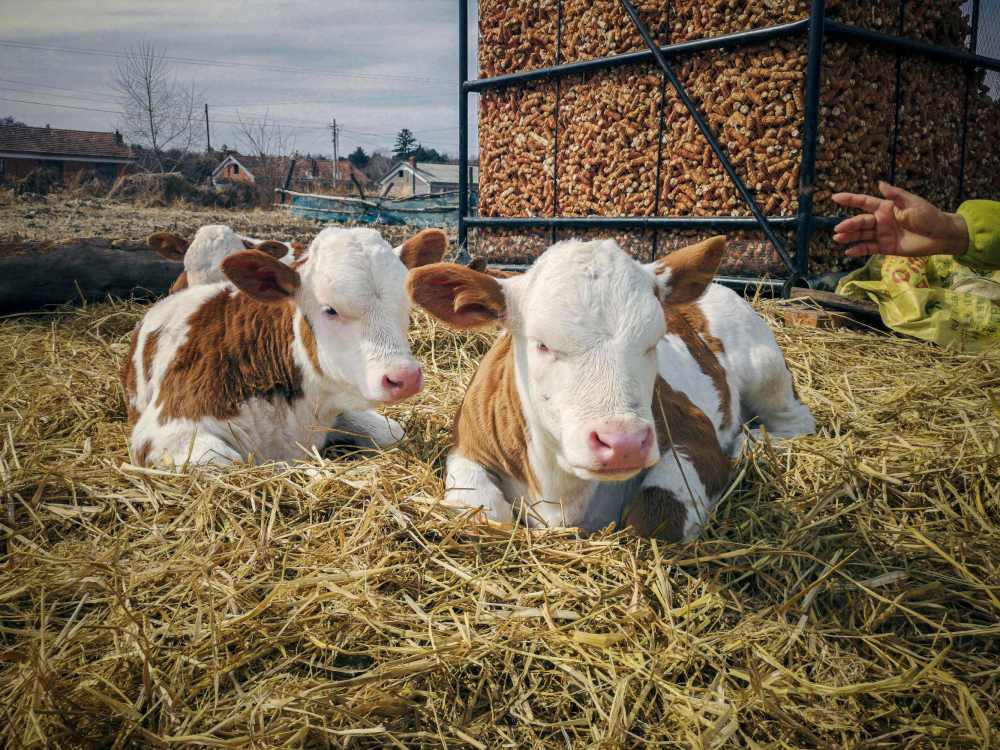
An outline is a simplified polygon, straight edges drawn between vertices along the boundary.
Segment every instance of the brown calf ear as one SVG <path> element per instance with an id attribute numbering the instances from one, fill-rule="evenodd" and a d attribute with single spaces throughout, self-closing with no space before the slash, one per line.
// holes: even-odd
<path id="1" fill-rule="evenodd" d="M 435 317 L 456 328 L 469 329 L 493 325 L 503 320 L 506 314 L 506 301 L 502 287 L 495 278 L 460 265 L 451 263 L 437 263 L 415 269 L 408 275 L 407 290 L 413 302 L 422 307 Z"/>
<path id="2" fill-rule="evenodd" d="M 680 249 L 652 263 L 652 270 L 656 277 L 662 301 L 671 304 L 685 304 L 697 300 L 704 292 L 716 274 L 726 249 L 726 237 L 716 236 L 702 242 Z"/>
<path id="3" fill-rule="evenodd" d="M 256 245 L 253 249 L 263 252 L 279 260 L 285 257 L 288 253 L 288 247 L 282 243 L 272 240 L 266 240 Z"/>
<path id="4" fill-rule="evenodd" d="M 189 284 L 186 271 L 182 271 L 181 273 L 170 288 L 169 293 L 172 294 L 182 291 L 188 288 Z"/>
<path id="5" fill-rule="evenodd" d="M 299 273 L 270 255 L 256 250 L 247 250 L 229 256 L 222 261 L 223 274 L 242 291 L 253 298 L 266 303 L 280 303 L 292 297 L 301 284 Z"/>
<path id="6" fill-rule="evenodd" d="M 488 267 L 488 263 L 484 257 L 477 257 L 472 260 L 468 267 L 472 270 L 479 272 L 486 272 Z"/>
<path id="7" fill-rule="evenodd" d="M 413 269 L 431 264 L 441 262 L 447 249 L 447 237 L 444 231 L 437 229 L 426 229 L 409 239 L 400 247 L 398 252 L 400 259 L 409 269 Z"/>
<path id="8" fill-rule="evenodd" d="M 186 240 L 172 233 L 164 232 L 159 232 L 150 235 L 147 239 L 147 244 L 152 250 L 165 259 L 175 261 L 183 261 L 186 251 L 190 243 Z"/>

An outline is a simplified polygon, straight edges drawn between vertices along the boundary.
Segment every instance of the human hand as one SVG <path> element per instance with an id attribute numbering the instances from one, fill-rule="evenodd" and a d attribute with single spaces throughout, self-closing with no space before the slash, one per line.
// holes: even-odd
<path id="1" fill-rule="evenodd" d="M 859 209 L 865 212 L 842 222 L 834 228 L 834 242 L 851 245 L 845 253 L 849 258 L 875 254 L 917 257 L 943 254 L 962 255 L 969 247 L 969 233 L 965 221 L 961 216 L 944 212 L 923 198 L 881 181 L 878 187 L 884 198 L 848 193 L 837 193 L 832 198 L 838 205 Z"/>

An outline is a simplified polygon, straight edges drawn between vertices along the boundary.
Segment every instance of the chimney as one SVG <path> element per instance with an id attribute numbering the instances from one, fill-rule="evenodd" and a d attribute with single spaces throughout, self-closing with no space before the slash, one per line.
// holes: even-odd
<path id="1" fill-rule="evenodd" d="M 408 159 L 409 164 L 415 169 L 416 169 L 417 165 L 417 158 L 415 154 L 411 155 Z"/>

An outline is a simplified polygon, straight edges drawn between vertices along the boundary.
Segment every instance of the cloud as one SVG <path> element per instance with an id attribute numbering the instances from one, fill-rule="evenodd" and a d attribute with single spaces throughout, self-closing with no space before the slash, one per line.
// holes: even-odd
<path id="1" fill-rule="evenodd" d="M 343 154 L 360 144 L 367 149 L 389 147 L 397 130 L 408 126 L 424 144 L 457 153 L 457 4 L 452 0 L 287 1 L 266 3 L 214 0 L 67 2 L 63 0 L 37 0 L 5 10 L 0 40 L 73 50 L 67 51 L 2 47 L 4 64 L 0 72 L 0 115 L 10 114 L 28 123 L 101 130 L 113 129 L 119 122 L 115 114 L 92 110 L 118 110 L 113 84 L 114 55 L 140 40 L 151 42 L 175 59 L 173 70 L 178 80 L 195 82 L 211 109 L 213 146 L 236 145 L 235 119 L 265 114 L 286 124 L 301 151 L 331 152 L 330 135 L 323 127 L 334 116 L 345 131 L 340 143 Z M 199 61 L 223 61 L 230 66 L 211 64 Z M 7 101 L 11 99 L 39 102 L 35 104 Z"/>

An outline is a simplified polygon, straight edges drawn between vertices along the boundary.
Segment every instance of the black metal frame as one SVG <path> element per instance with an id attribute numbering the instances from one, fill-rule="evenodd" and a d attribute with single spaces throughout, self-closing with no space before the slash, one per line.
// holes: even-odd
<path id="1" fill-rule="evenodd" d="M 776 250 L 788 274 L 783 286 L 786 296 L 794 283 L 807 283 L 810 244 L 815 230 L 831 228 L 840 220 L 836 217 L 816 216 L 813 212 L 822 63 L 825 43 L 828 38 L 862 42 L 896 52 L 962 65 L 968 71 L 961 144 L 960 194 L 964 194 L 969 99 L 975 68 L 1000 71 L 1000 60 L 976 54 L 981 0 L 973 0 L 973 31 L 969 50 L 949 48 L 903 37 L 904 0 L 900 0 L 899 35 L 890 35 L 826 19 L 826 0 L 812 0 L 810 14 L 805 20 L 658 47 L 630 0 L 620 0 L 623 9 L 647 45 L 648 50 L 571 63 L 560 62 L 550 67 L 468 81 L 468 0 L 459 0 L 459 119 L 460 203 L 458 227 L 459 245 L 466 246 L 468 228 L 551 228 L 554 233 L 558 228 L 703 229 L 761 229 Z M 560 80 L 568 76 L 655 61 L 686 108 L 754 217 L 478 217 L 469 215 L 468 186 L 468 97 L 472 94 L 540 80 Z M 808 34 L 808 48 L 798 210 L 796 216 L 765 216 L 672 69 L 669 61 L 695 52 L 739 48 L 799 35 Z M 792 259 L 774 229 L 795 230 L 796 253 Z M 897 63 L 897 123 L 900 92 L 899 67 Z M 753 279 L 727 279 L 737 283 L 753 283 Z"/>

